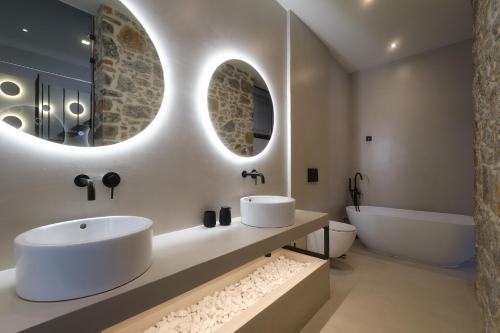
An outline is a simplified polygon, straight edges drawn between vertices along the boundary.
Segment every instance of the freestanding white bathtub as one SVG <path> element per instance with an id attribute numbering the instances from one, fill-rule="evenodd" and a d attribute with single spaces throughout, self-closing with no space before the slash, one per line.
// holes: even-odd
<path id="1" fill-rule="evenodd" d="M 349 205 L 346 209 L 350 222 L 358 229 L 358 235 L 364 245 L 376 252 L 417 261 L 429 264 L 448 267 L 456 267 L 474 256 L 474 222 L 471 216 L 387 208 L 366 206 L 360 206 L 360 212 L 356 212 L 355 207 Z"/>

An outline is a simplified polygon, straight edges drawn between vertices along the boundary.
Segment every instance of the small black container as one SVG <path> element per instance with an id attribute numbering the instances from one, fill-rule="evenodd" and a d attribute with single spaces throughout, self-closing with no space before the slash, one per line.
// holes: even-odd
<path id="1" fill-rule="evenodd" d="M 219 221 L 220 225 L 225 226 L 227 226 L 231 224 L 231 207 L 226 206 L 222 206 L 224 207 L 221 207 L 219 215 Z"/>
<path id="2" fill-rule="evenodd" d="M 204 214 L 203 223 L 205 227 L 210 228 L 215 227 L 216 225 L 216 212 L 214 211 L 205 211 Z"/>

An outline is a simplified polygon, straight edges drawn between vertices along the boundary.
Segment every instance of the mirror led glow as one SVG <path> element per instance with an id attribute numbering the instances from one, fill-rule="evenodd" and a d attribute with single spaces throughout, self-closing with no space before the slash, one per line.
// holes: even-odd
<path id="1" fill-rule="evenodd" d="M 238 163 L 252 162 L 260 159 L 266 156 L 275 144 L 277 135 L 272 135 L 269 143 L 261 153 L 255 156 L 247 157 L 237 155 L 227 148 L 218 136 L 210 118 L 207 96 L 210 83 L 213 74 L 218 67 L 226 61 L 235 59 L 244 61 L 249 64 L 257 70 L 268 85 L 271 98 L 275 105 L 274 90 L 265 73 L 256 61 L 238 51 L 233 51 L 229 50 L 217 53 L 208 58 L 203 67 L 200 77 L 197 90 L 198 101 L 197 103 L 199 114 L 199 118 L 202 126 L 210 141 L 218 152 L 230 161 Z M 277 122 L 280 120 L 276 116 L 276 107 L 274 110 L 274 121 L 272 133 L 276 134 Z"/>

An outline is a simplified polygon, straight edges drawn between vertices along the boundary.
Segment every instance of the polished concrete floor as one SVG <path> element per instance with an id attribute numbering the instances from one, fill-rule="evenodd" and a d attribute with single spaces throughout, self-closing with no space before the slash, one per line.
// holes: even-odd
<path id="1" fill-rule="evenodd" d="M 331 298 L 309 322 L 300 333 L 334 332 L 345 333 L 381 332 L 386 333 L 438 333 L 459 332 L 476 333 L 481 332 L 478 307 L 474 295 L 474 268 L 472 264 L 465 265 L 459 269 L 443 269 L 426 266 L 371 253 L 359 243 L 355 244 L 345 259 L 336 259 L 331 262 Z"/>

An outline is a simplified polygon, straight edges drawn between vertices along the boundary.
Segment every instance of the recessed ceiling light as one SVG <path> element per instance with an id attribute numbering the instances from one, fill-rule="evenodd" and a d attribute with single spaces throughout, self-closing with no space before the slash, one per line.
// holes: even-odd
<path id="1" fill-rule="evenodd" d="M 390 50 L 394 50 L 398 48 L 399 47 L 399 43 L 396 41 L 394 41 L 390 43 L 389 48 Z"/>
<path id="2" fill-rule="evenodd" d="M 82 42 L 81 43 L 88 46 L 89 45 L 91 44 L 90 41 L 84 39 L 80 41 Z"/>
<path id="3" fill-rule="evenodd" d="M 22 31 L 26 33 L 30 31 L 26 28 L 22 28 Z"/>

